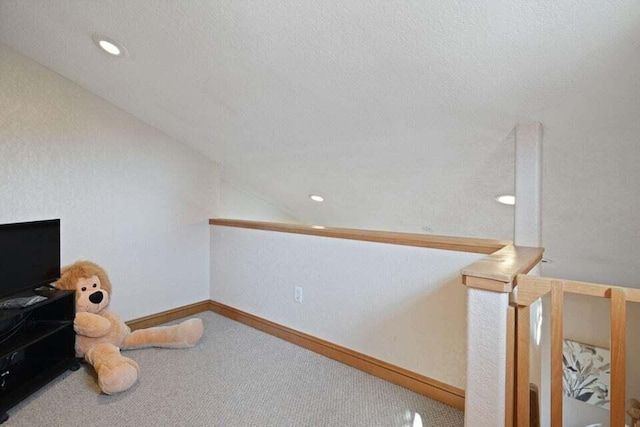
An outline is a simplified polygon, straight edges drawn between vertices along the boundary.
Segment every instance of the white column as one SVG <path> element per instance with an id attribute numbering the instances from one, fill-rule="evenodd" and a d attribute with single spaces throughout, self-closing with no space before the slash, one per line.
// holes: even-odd
<path id="1" fill-rule="evenodd" d="M 541 123 L 534 122 L 525 124 L 518 124 L 515 129 L 515 190 L 514 243 L 520 246 L 530 246 L 541 247 L 542 216 L 541 212 L 542 204 L 542 156 L 543 128 Z M 533 339 L 530 345 L 530 364 L 531 382 L 537 385 L 540 393 L 540 418 L 542 427 L 548 425 L 550 408 L 547 402 L 550 391 L 549 368 L 549 354 L 547 342 L 549 338 L 540 336 L 543 330 L 542 323 L 550 322 L 548 314 L 543 309 L 542 300 L 532 304 L 530 308 L 532 314 L 530 335 Z M 540 275 L 540 266 L 536 266 L 529 274 L 534 275 Z"/>
<path id="2" fill-rule="evenodd" d="M 516 245 L 540 247 L 541 243 L 541 208 L 542 172 L 542 149 L 543 129 L 541 123 L 535 122 L 528 124 L 517 124 L 515 131 L 515 196 L 514 241 Z"/>

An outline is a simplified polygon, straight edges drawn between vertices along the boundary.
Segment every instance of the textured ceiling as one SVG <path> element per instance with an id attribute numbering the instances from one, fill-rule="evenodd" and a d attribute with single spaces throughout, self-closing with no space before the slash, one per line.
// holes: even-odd
<path id="1" fill-rule="evenodd" d="M 161 1 L 0 0 L 0 40 L 222 164 L 226 177 L 284 207 L 304 221 L 318 224 L 403 230 L 431 229 L 435 233 L 503 238 L 512 236 L 512 209 L 493 202 L 493 196 L 513 189 L 513 147 L 509 134 L 515 123 L 542 120 L 559 105 L 580 105 L 581 94 L 591 92 L 613 51 L 638 48 L 628 39 L 639 27 L 638 1 L 440 1 L 334 0 L 289 2 L 281 0 Z M 111 58 L 97 49 L 89 37 L 96 31 L 123 43 L 131 55 L 125 59 Z M 327 197 L 324 205 L 312 204 L 305 195 L 316 192 Z M 552 117 L 561 123 L 565 109 Z"/>

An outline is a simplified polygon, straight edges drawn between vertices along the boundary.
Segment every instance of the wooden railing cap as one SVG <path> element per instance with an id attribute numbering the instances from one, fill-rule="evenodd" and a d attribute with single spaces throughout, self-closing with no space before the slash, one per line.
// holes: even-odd
<path id="1" fill-rule="evenodd" d="M 383 243 L 410 246 L 474 253 L 490 254 L 512 243 L 509 241 L 473 238 L 456 237 L 408 233 L 339 228 L 326 227 L 322 228 L 315 228 L 309 225 L 266 222 L 216 218 L 208 220 L 210 225 L 224 226 L 299 234 Z"/>
<path id="2" fill-rule="evenodd" d="M 528 272 L 541 261 L 544 248 L 517 246 L 509 245 L 462 269 L 463 283 L 469 287 L 479 288 L 499 292 L 512 292 L 514 285 L 517 274 L 524 274 Z"/>

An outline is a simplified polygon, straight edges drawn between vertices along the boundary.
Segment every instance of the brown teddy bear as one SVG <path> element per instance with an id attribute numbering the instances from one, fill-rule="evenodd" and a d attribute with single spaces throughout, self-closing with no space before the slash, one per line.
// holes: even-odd
<path id="1" fill-rule="evenodd" d="M 182 348 L 194 346 L 202 336 L 204 323 L 199 319 L 191 319 L 174 326 L 155 327 L 132 332 L 120 317 L 106 310 L 111 295 L 111 284 L 105 270 L 96 264 L 86 261 L 79 261 L 61 270 L 61 278 L 53 285 L 59 289 L 76 291 L 76 314 L 74 322 L 74 328 L 77 335 L 75 346 L 77 357 L 83 357 L 94 368 L 98 376 L 98 384 L 104 393 L 111 394 L 127 390 L 138 380 L 139 366 L 135 361 L 120 354 L 120 349 L 134 349 L 148 347 Z"/>

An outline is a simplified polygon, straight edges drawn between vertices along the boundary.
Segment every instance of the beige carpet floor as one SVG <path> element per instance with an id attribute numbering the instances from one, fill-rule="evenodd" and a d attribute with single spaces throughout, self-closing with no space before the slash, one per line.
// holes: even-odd
<path id="1" fill-rule="evenodd" d="M 79 371 L 66 373 L 9 412 L 10 418 L 3 426 L 65 426 L 132 426 L 136 427 L 185 426 L 300 427 L 305 426 L 365 427 L 379 426 L 402 427 L 437 426 L 463 426 L 463 413 L 445 405 L 213 313 L 197 315 L 205 321 L 205 335 L 197 347 L 190 349 L 145 349 L 126 352 L 127 356 L 136 360 L 141 366 L 141 380 L 129 391 L 113 396 L 100 394 L 90 367 L 84 366 Z"/>

